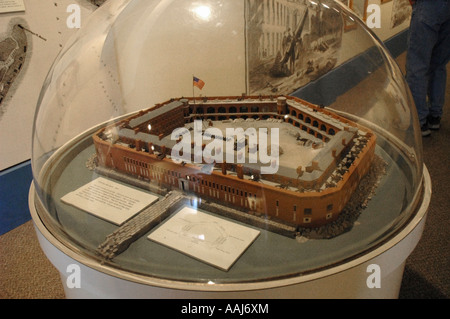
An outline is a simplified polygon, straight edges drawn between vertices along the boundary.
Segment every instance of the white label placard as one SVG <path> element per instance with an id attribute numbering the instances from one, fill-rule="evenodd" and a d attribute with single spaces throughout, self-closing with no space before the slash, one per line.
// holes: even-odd
<path id="1" fill-rule="evenodd" d="M 225 271 L 227 271 L 254 241 L 261 234 L 258 230 L 207 214 L 190 207 L 184 207 L 172 217 L 148 236 L 149 239 Z"/>
<path id="2" fill-rule="evenodd" d="M 25 8 L 23 0 L 0 0 L 0 13 L 13 12 L 25 11 Z"/>
<path id="3" fill-rule="evenodd" d="M 100 177 L 69 193 L 61 198 L 62 202 L 76 207 L 91 214 L 120 226 L 122 224 L 158 199 L 158 197 L 153 195 L 101 177 Z"/>

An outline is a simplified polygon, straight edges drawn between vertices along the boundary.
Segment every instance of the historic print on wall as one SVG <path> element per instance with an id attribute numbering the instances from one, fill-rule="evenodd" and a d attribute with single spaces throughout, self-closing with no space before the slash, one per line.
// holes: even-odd
<path id="1" fill-rule="evenodd" d="M 318 78 L 329 71 L 336 65 L 338 52 L 341 46 L 343 23 L 341 15 L 332 10 L 324 8 L 318 0 L 314 3 L 303 0 L 246 0 L 247 49 L 248 87 L 249 94 L 291 94 L 297 89 Z"/>
<path id="2" fill-rule="evenodd" d="M 409 0 L 394 0 L 393 4 L 391 20 L 391 28 L 394 28 L 409 20 L 411 16 L 412 10 L 412 8 L 409 2 Z"/>
<path id="3" fill-rule="evenodd" d="M 351 18 L 347 16 L 344 16 L 344 31 L 348 31 L 356 29 L 356 22 Z M 338 1 L 342 3 L 345 5 L 350 9 L 352 9 L 353 4 L 353 0 L 340 0 Z"/>
<path id="4" fill-rule="evenodd" d="M 368 0 L 351 0 L 350 3 L 350 7 L 355 13 L 358 17 L 364 21 L 366 21 L 367 17 L 367 12 Z"/>

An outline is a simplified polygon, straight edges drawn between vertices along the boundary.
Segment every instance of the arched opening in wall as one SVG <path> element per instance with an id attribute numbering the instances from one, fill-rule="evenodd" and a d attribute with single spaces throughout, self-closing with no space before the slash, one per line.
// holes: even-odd
<path id="1" fill-rule="evenodd" d="M 237 113 L 237 111 L 236 107 L 233 106 L 229 108 L 229 113 Z"/>

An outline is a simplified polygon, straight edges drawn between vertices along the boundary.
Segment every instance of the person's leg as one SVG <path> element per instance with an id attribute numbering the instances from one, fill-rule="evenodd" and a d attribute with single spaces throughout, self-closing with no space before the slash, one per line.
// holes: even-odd
<path id="1" fill-rule="evenodd" d="M 433 10 L 433 2 L 423 1 L 418 1 L 413 7 L 413 11 L 410 24 L 407 55 L 406 60 L 406 79 L 411 91 L 417 110 L 421 126 L 426 125 L 429 109 L 427 105 L 427 98 L 429 78 L 429 67 L 433 48 L 438 40 L 438 26 L 435 25 L 436 21 L 435 10 Z"/>
<path id="2" fill-rule="evenodd" d="M 428 96 L 430 108 L 429 113 L 429 126 L 433 129 L 439 129 L 440 123 L 440 118 L 442 117 L 443 107 L 445 100 L 445 96 L 447 73 L 446 66 L 450 59 L 450 3 L 447 7 L 447 13 L 443 12 L 443 18 L 444 22 L 441 26 L 438 40 L 433 51 L 430 64 L 430 70 Z"/>

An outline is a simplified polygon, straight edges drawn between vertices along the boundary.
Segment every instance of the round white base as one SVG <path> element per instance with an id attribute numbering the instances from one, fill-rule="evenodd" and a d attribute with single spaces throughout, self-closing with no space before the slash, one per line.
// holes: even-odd
<path id="1" fill-rule="evenodd" d="M 41 246 L 47 257 L 60 273 L 67 298 L 164 298 L 191 299 L 195 298 L 210 299 L 264 298 L 268 299 L 279 298 L 353 298 L 398 298 L 406 260 L 421 238 L 431 195 L 431 179 L 425 166 L 424 168 L 424 195 L 418 211 L 412 220 L 394 237 L 379 247 L 357 258 L 335 267 L 302 276 L 280 280 L 255 283 L 229 284 L 207 284 L 162 280 L 138 275 L 104 266 L 95 261 L 67 248 L 54 237 L 42 223 L 35 209 L 33 185 L 31 186 L 29 200 L 30 210 Z"/>

